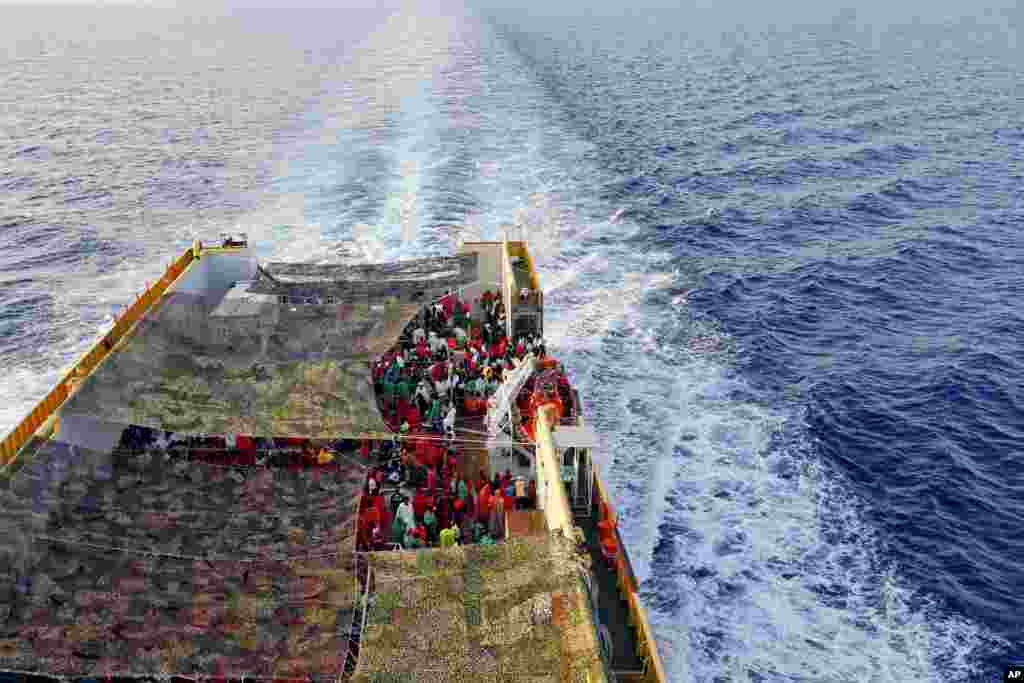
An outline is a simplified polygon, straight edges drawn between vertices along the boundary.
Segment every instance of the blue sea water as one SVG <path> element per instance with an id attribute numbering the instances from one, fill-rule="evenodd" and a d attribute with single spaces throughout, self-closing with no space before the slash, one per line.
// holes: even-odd
<path id="1" fill-rule="evenodd" d="M 546 334 L 581 389 L 589 419 L 603 435 L 602 470 L 620 509 L 624 534 L 672 681 L 997 681 L 1006 662 L 1024 657 L 1024 392 L 1021 388 L 1024 275 L 1024 104 L 1015 5 L 862 7 L 855 11 L 820 4 L 764 8 L 705 2 L 692 7 L 619 10 L 533 4 L 517 9 L 439 1 L 306 9 L 4 6 L 1 11 L 0 271 L 0 427 L 13 426 L 120 307 L 194 237 L 216 239 L 221 230 L 246 230 L 265 258 L 330 261 L 379 260 L 450 251 L 459 238 L 527 237 L 538 260 L 547 294 Z"/>

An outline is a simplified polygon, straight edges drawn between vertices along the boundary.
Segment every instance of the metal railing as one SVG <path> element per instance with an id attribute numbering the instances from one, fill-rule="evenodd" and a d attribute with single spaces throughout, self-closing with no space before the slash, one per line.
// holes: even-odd
<path id="1" fill-rule="evenodd" d="M 163 295 L 167 290 L 185 271 L 203 249 L 197 241 L 171 264 L 161 277 L 136 298 L 134 302 L 117 317 L 112 328 L 87 352 L 74 364 L 60 381 L 7 436 L 0 444 L 0 465 L 9 464 L 43 424 L 56 412 L 72 393 L 76 383 L 85 379 L 113 350 L 132 328 Z"/>

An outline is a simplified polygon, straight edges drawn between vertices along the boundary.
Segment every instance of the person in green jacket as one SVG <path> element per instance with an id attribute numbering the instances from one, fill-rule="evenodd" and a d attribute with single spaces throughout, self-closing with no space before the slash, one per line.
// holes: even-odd
<path id="1" fill-rule="evenodd" d="M 423 516 L 423 521 L 428 533 L 428 538 L 431 543 L 435 542 L 437 529 L 437 519 L 433 509 L 431 508 L 426 510 Z"/>
<path id="2" fill-rule="evenodd" d="M 455 537 L 455 531 L 451 528 L 445 528 L 440 533 L 440 548 L 448 548 L 452 547 L 456 544 Z"/>
<path id="3" fill-rule="evenodd" d="M 489 534 L 486 534 L 481 538 L 480 543 L 482 545 L 494 545 L 495 543 Z"/>
<path id="4" fill-rule="evenodd" d="M 392 539 L 394 543 L 403 544 L 406 531 L 406 526 L 400 516 L 396 515 L 393 522 L 391 532 L 392 530 Z"/>
<path id="5" fill-rule="evenodd" d="M 414 386 L 409 378 L 403 376 L 396 384 L 396 391 L 398 396 L 404 400 L 408 401 L 410 398 L 414 390 Z"/>
<path id="6" fill-rule="evenodd" d="M 469 494 L 468 487 L 464 479 L 459 478 L 457 486 L 457 495 L 458 499 L 462 500 L 464 504 L 466 504 L 466 500 Z"/>
<path id="7" fill-rule="evenodd" d="M 440 424 L 442 419 L 442 409 L 440 399 L 435 397 L 427 414 L 428 423 L 435 426 Z"/>

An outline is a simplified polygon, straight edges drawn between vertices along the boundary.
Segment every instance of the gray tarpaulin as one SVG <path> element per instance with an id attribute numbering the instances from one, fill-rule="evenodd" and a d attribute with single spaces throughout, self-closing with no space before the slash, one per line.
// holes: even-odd
<path id="1" fill-rule="evenodd" d="M 428 300 L 477 280 L 477 256 L 473 254 L 447 258 L 418 259 L 399 263 L 352 267 L 270 263 L 258 270 L 256 279 L 223 290 L 172 292 L 141 322 L 134 335 L 88 379 L 64 409 L 65 414 L 87 416 L 118 423 L 142 425 L 178 432 L 235 433 L 258 436 L 288 435 L 332 438 L 388 431 L 378 411 L 370 378 L 370 363 L 395 344 L 405 326 Z"/>

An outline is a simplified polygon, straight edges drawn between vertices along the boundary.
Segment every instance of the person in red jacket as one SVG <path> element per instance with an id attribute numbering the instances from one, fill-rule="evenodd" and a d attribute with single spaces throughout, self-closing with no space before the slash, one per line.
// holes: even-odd
<path id="1" fill-rule="evenodd" d="M 434 382 L 442 382 L 445 378 L 447 374 L 446 365 L 441 362 L 437 362 L 430 368 L 431 378 Z"/>
<path id="2" fill-rule="evenodd" d="M 445 295 L 440 300 L 440 304 L 442 305 L 446 319 L 451 319 L 454 313 L 455 299 L 450 290 L 448 290 Z"/>
<path id="3" fill-rule="evenodd" d="M 427 508 L 427 498 L 423 490 L 419 489 L 415 494 L 413 502 L 413 508 L 415 517 L 417 521 L 421 521 Z"/>

